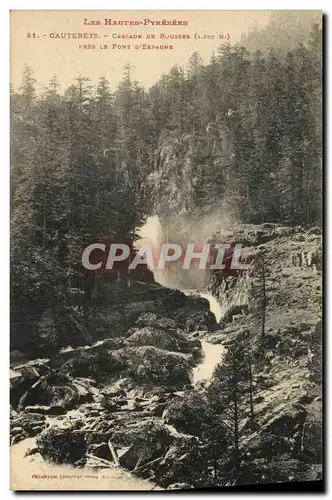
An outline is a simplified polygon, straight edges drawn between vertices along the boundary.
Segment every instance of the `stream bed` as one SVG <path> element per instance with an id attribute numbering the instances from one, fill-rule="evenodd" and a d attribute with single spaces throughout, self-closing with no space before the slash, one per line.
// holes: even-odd
<path id="1" fill-rule="evenodd" d="M 204 357 L 202 362 L 197 366 L 193 370 L 193 385 L 203 380 L 210 380 L 213 374 L 214 369 L 220 362 L 225 349 L 222 345 L 218 344 L 212 344 L 202 340 L 201 343 Z"/>
<path id="2" fill-rule="evenodd" d="M 47 462 L 38 454 L 26 457 L 25 455 L 28 449 L 33 449 L 36 445 L 36 438 L 28 438 L 12 446 L 10 450 L 11 470 L 11 490 L 81 490 L 134 490 L 161 490 L 161 488 L 149 481 L 137 478 L 124 469 L 115 466 L 111 468 L 98 469 L 97 471 L 90 468 L 76 468 L 71 465 L 54 465 Z"/>
<path id="3" fill-rule="evenodd" d="M 20 485 L 24 484 L 24 489 L 39 490 L 55 490 L 59 489 L 74 490 L 161 490 L 154 483 L 134 477 L 126 470 L 116 467 L 95 471 L 89 468 L 82 469 L 64 465 L 56 466 L 44 461 L 40 454 L 25 456 L 28 449 L 36 448 L 36 438 L 27 438 L 11 447 L 11 462 L 14 466 L 11 472 L 11 488 L 20 490 Z M 203 360 L 193 371 L 193 385 L 203 380 L 208 381 L 212 376 L 215 366 L 220 362 L 224 349 L 222 345 L 208 343 L 202 340 Z M 56 419 L 52 419 L 54 425 Z"/>
<path id="4" fill-rule="evenodd" d="M 36 438 L 28 438 L 11 446 L 11 462 L 13 466 L 11 472 L 11 489 L 18 490 L 22 484 L 25 490 L 131 490 L 158 490 L 162 489 L 150 481 L 137 478 L 128 471 L 116 466 L 94 469 L 89 467 L 79 468 L 69 465 L 56 465 L 46 462 L 39 453 L 26 456 L 27 450 L 36 448 Z M 211 378 L 216 365 L 220 363 L 225 349 L 222 345 L 212 344 L 201 339 L 203 359 L 193 370 L 192 384 L 194 385 L 202 381 L 208 382 Z M 212 295 L 207 293 L 199 293 L 203 298 L 209 300 L 211 312 L 215 314 L 217 323 L 221 316 L 220 305 Z M 49 425 L 57 425 L 56 419 L 52 418 L 52 423 L 49 418 Z M 198 292 L 190 290 L 183 292 L 187 295 Z M 174 435 L 178 433 L 176 429 L 172 429 Z M 12 376 L 16 375 L 14 370 Z"/>

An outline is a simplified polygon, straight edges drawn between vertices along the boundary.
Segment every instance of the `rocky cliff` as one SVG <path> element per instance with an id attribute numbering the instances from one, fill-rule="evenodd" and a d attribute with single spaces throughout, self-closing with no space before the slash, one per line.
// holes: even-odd
<path id="1" fill-rule="evenodd" d="M 292 471 L 284 479 L 316 479 L 321 477 L 322 447 L 322 329 L 321 316 L 322 278 L 322 238 L 319 228 L 285 227 L 274 224 L 240 225 L 227 232 L 214 235 L 213 240 L 225 243 L 231 239 L 243 245 L 246 260 L 251 263 L 251 268 L 235 277 L 224 279 L 222 272 L 215 272 L 210 285 L 210 289 L 221 305 L 223 312 L 219 330 L 208 335 L 207 341 L 229 347 L 237 343 L 239 336 L 245 332 L 250 343 L 253 359 L 253 403 L 257 429 L 243 430 L 241 446 L 252 456 L 270 458 L 280 470 L 291 460 L 297 461 L 296 466 L 287 464 Z M 264 363 L 254 357 L 258 352 L 263 352 Z"/>

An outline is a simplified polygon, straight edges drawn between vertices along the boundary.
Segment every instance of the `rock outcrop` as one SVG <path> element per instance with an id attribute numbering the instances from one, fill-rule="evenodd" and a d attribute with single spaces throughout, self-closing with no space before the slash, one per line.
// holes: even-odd
<path id="1" fill-rule="evenodd" d="M 247 271 L 227 278 L 216 271 L 210 284 L 210 290 L 222 306 L 223 316 L 218 326 L 209 310 L 207 300 L 165 288 L 154 283 L 135 282 L 132 287 L 111 285 L 105 277 L 95 292 L 95 301 L 84 326 L 94 340 L 87 345 L 64 346 L 52 359 L 39 359 L 15 365 L 12 377 L 11 444 L 37 435 L 37 450 L 45 460 L 59 464 L 73 464 L 77 467 L 118 467 L 130 470 L 132 474 L 154 481 L 165 489 L 184 489 L 261 482 L 319 479 L 321 475 L 322 421 L 320 312 L 321 300 L 321 237 L 316 228 L 309 230 L 264 224 L 259 226 L 241 225 L 228 235 L 218 234 L 214 240 L 224 242 L 229 238 L 245 245 L 251 268 Z M 245 337 L 250 342 L 253 359 L 252 379 L 254 422 L 248 408 L 240 423 L 239 453 L 243 460 L 235 472 L 230 458 L 230 421 L 214 409 L 207 384 L 192 387 L 192 369 L 202 359 L 202 343 L 221 344 L 228 350 Z M 263 350 L 264 360 L 257 356 Z"/>
<path id="2" fill-rule="evenodd" d="M 224 313 L 219 325 L 220 329 L 209 334 L 206 339 L 213 343 L 221 343 L 227 348 L 238 343 L 239 335 L 247 333 L 253 354 L 263 351 L 264 363 L 253 376 L 254 407 L 257 429 L 243 432 L 241 448 L 252 455 L 271 460 L 286 456 L 299 461 L 296 466 L 297 472 L 288 475 L 294 478 L 312 478 L 311 470 L 318 470 L 322 460 L 322 433 L 321 378 L 316 375 L 322 372 L 322 342 L 321 319 L 322 285 L 321 269 L 322 263 L 322 242 L 320 230 L 316 228 L 306 229 L 299 227 L 281 227 L 276 224 L 263 224 L 258 226 L 242 225 L 227 234 L 217 234 L 215 240 L 226 242 L 232 240 L 243 245 L 244 254 L 251 265 L 250 269 L 242 272 L 236 277 L 224 278 L 221 272 L 216 272 L 212 279 L 210 289 L 221 305 Z M 315 357 L 315 368 L 310 360 Z"/>

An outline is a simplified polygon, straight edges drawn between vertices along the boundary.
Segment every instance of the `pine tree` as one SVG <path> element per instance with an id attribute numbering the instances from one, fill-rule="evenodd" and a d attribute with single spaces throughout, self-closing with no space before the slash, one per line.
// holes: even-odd
<path id="1" fill-rule="evenodd" d="M 36 81 L 33 75 L 33 70 L 26 64 L 23 71 L 21 87 L 19 88 L 21 108 L 23 112 L 28 112 L 33 105 L 36 97 L 36 92 L 35 85 Z"/>
<path id="2" fill-rule="evenodd" d="M 222 421 L 227 427 L 229 431 L 230 444 L 229 451 L 230 449 L 229 459 L 234 468 L 235 474 L 239 472 L 241 461 L 241 453 L 240 440 L 244 420 L 247 416 L 248 410 L 253 420 L 254 416 L 253 397 L 252 371 L 249 336 L 247 332 L 243 332 L 229 348 L 221 363 L 217 367 L 214 372 L 211 385 L 208 390 L 210 400 L 216 413 L 222 417 Z"/>

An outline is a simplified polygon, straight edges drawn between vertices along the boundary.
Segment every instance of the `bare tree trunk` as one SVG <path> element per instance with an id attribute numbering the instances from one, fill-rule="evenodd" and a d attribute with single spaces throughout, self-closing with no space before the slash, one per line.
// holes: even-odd
<path id="1" fill-rule="evenodd" d="M 265 333 L 266 313 L 266 287 L 265 270 L 265 266 L 264 259 L 263 256 L 261 260 L 262 270 L 262 328 L 261 332 L 262 350 L 264 354 L 265 337 Z"/>
<path id="2" fill-rule="evenodd" d="M 217 449 L 217 445 L 218 444 L 214 443 L 213 458 L 213 473 L 215 482 L 217 483 L 218 473 L 218 458 Z"/>
<path id="3" fill-rule="evenodd" d="M 93 280 L 94 280 L 91 294 L 91 298 L 94 299 L 96 298 L 98 289 L 98 280 L 96 274 L 93 278 Z"/>
<path id="4" fill-rule="evenodd" d="M 238 407 L 238 393 L 237 388 L 235 383 L 234 391 L 233 392 L 234 414 L 234 437 L 235 461 L 236 469 L 238 469 L 240 464 L 239 455 L 239 428 Z"/>
<path id="5" fill-rule="evenodd" d="M 252 370 L 252 363 L 251 356 L 250 347 L 249 345 L 248 351 L 248 355 L 249 375 L 249 387 L 250 407 L 250 414 L 252 419 L 254 419 L 254 415 L 253 396 L 253 389 Z"/>

